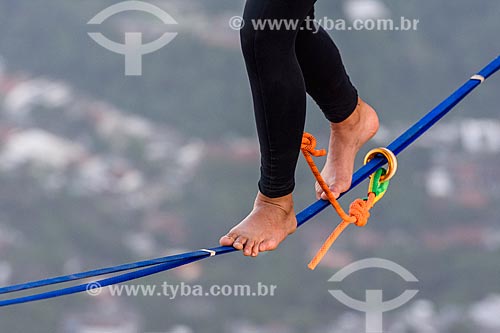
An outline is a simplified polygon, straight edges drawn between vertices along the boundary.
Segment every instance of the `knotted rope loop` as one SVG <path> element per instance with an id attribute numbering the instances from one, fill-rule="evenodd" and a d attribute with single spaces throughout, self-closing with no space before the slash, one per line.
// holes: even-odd
<path id="1" fill-rule="evenodd" d="M 301 149 L 304 152 L 306 152 L 312 155 L 312 156 L 319 157 L 326 155 L 327 151 L 325 149 L 317 150 L 315 149 L 317 144 L 317 142 L 316 138 L 312 135 L 308 133 L 304 133 L 302 140 Z"/>
<path id="2" fill-rule="evenodd" d="M 324 149 L 320 150 L 316 150 L 316 140 L 313 135 L 304 132 L 301 148 L 303 154 L 315 178 L 322 189 L 325 193 L 329 201 L 342 220 L 342 221 L 329 236 L 308 266 L 312 271 L 317 266 L 332 245 L 349 224 L 354 224 L 359 227 L 364 227 L 368 222 L 370 215 L 370 210 L 379 199 L 384 195 L 388 185 L 388 180 L 393 177 L 397 169 L 397 161 L 395 156 L 392 152 L 385 148 L 381 148 L 373 150 L 369 153 L 365 159 L 365 164 L 378 154 L 384 155 L 389 162 L 389 170 L 380 169 L 372 175 L 369 187 L 367 199 L 356 199 L 350 206 L 348 215 L 342 208 L 321 175 L 311 156 L 323 156 L 327 153 Z"/>

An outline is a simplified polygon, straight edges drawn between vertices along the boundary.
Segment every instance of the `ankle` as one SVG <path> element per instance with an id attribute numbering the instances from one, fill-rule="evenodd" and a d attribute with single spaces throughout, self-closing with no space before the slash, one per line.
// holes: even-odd
<path id="1" fill-rule="evenodd" d="M 341 122 L 337 123 L 334 123 L 330 122 L 330 129 L 333 131 L 351 128 L 358 126 L 361 120 L 361 113 L 363 108 L 366 104 L 362 99 L 358 97 L 358 101 L 355 108 L 350 116 Z"/>
<path id="2" fill-rule="evenodd" d="M 257 208 L 268 206 L 266 207 L 273 206 L 279 208 L 288 214 L 288 213 L 293 212 L 294 203 L 292 193 L 285 196 L 275 198 L 271 198 L 266 196 L 259 191 L 255 200 L 254 207 Z"/>

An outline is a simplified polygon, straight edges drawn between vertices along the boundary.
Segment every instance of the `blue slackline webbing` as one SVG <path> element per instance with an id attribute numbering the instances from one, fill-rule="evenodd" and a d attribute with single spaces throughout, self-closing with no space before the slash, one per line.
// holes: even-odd
<path id="1" fill-rule="evenodd" d="M 88 283 L 57 290 L 50 291 L 32 295 L 25 296 L 17 298 L 0 301 L 0 306 L 5 306 L 36 301 L 46 299 L 72 294 L 87 291 L 92 294 L 92 290 L 132 280 L 151 275 L 156 274 L 163 271 L 168 270 L 184 265 L 203 259 L 207 256 L 187 259 L 181 261 L 177 261 L 160 264 L 137 271 L 135 271 L 104 279 Z"/>
<path id="2" fill-rule="evenodd" d="M 58 284 L 93 277 L 141 268 L 145 267 L 195 258 L 203 258 L 209 256 L 208 251 L 195 251 L 193 252 L 180 254 L 137 262 L 99 269 L 73 274 L 20 284 L 0 288 L 0 294 L 4 294 L 24 290 L 31 289 L 54 284 Z"/>
<path id="3" fill-rule="evenodd" d="M 0 306 L 5 306 L 52 298 L 76 293 L 99 287 L 103 287 L 132 280 L 154 274 L 187 264 L 209 257 L 237 251 L 232 247 L 216 247 L 206 250 L 202 250 L 127 264 L 42 280 L 0 288 L 0 294 L 8 293 L 62 283 L 134 269 L 138 270 L 108 278 L 93 282 L 37 294 L 10 299 L 0 301 Z M 500 69 L 500 56 L 478 73 L 479 77 L 472 78 L 405 132 L 387 147 L 397 155 L 411 144 L 451 110 L 465 97 L 481 83 L 481 78 L 487 79 Z M 358 185 L 386 163 L 385 158 L 379 157 L 374 159 L 354 173 L 350 190 Z M 319 200 L 297 214 L 298 227 L 304 224 L 330 205 L 329 201 Z"/>

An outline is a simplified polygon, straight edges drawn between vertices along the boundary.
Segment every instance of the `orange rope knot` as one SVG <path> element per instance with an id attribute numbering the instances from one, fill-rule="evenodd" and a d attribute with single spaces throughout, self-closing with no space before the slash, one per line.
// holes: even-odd
<path id="1" fill-rule="evenodd" d="M 316 150 L 316 140 L 314 136 L 308 133 L 304 133 L 301 148 L 303 154 L 315 178 L 327 196 L 328 200 L 342 220 L 342 221 L 329 236 L 315 256 L 311 261 L 308 266 L 313 271 L 336 240 L 349 224 L 355 224 L 356 226 L 363 227 L 367 224 L 370 216 L 370 210 L 378 199 L 375 193 L 369 192 L 366 200 L 360 199 L 355 200 L 350 206 L 349 215 L 344 211 L 325 182 L 311 156 L 324 156 L 327 150 Z"/>
<path id="2" fill-rule="evenodd" d="M 374 193 L 369 193 L 368 200 L 358 199 L 351 203 L 349 213 L 349 215 L 356 219 L 352 223 L 359 227 L 363 227 L 367 224 L 370 217 L 370 210 L 373 206 L 373 202 L 375 197 Z"/>
<path id="3" fill-rule="evenodd" d="M 304 133 L 302 140 L 301 146 L 301 150 L 310 154 L 316 157 L 320 157 L 326 155 L 327 151 L 324 149 L 318 150 L 314 149 L 316 148 L 317 142 L 316 138 L 312 135 L 308 133 Z"/>

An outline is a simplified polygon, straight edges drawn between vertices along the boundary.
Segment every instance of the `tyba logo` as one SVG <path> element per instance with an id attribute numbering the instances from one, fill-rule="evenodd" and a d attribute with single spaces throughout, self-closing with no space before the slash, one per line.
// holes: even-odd
<path id="1" fill-rule="evenodd" d="M 383 313 L 396 309 L 407 303 L 416 296 L 419 290 L 406 290 L 399 296 L 389 301 L 383 301 L 383 290 L 365 290 L 365 301 L 353 299 L 341 290 L 329 290 L 330 294 L 334 296 L 338 301 L 352 309 L 366 313 L 366 333 L 383 333 Z M 384 269 L 395 273 L 407 282 L 418 282 L 417 278 L 405 268 L 391 261 L 378 258 L 371 258 L 355 262 L 345 267 L 330 278 L 328 282 L 341 282 L 347 277 L 354 273 L 364 269 L 370 269 L 375 268 Z"/>
<path id="2" fill-rule="evenodd" d="M 121 44 L 110 40 L 101 33 L 97 32 L 92 32 L 87 34 L 97 43 L 101 46 L 111 51 L 125 56 L 125 75 L 130 76 L 138 76 L 142 75 L 142 56 L 156 51 L 170 43 L 177 35 L 177 33 L 168 32 L 164 33 L 161 37 L 154 41 L 144 44 L 142 41 L 142 33 L 138 32 L 125 32 L 125 43 Z M 145 2 L 137 1 L 125 1 L 113 5 L 103 10 L 93 17 L 87 24 L 94 25 L 99 25 L 112 16 L 123 12 L 134 11 L 139 11 L 148 13 L 157 17 L 165 24 L 177 25 L 177 23 L 167 12 L 156 6 Z"/>

